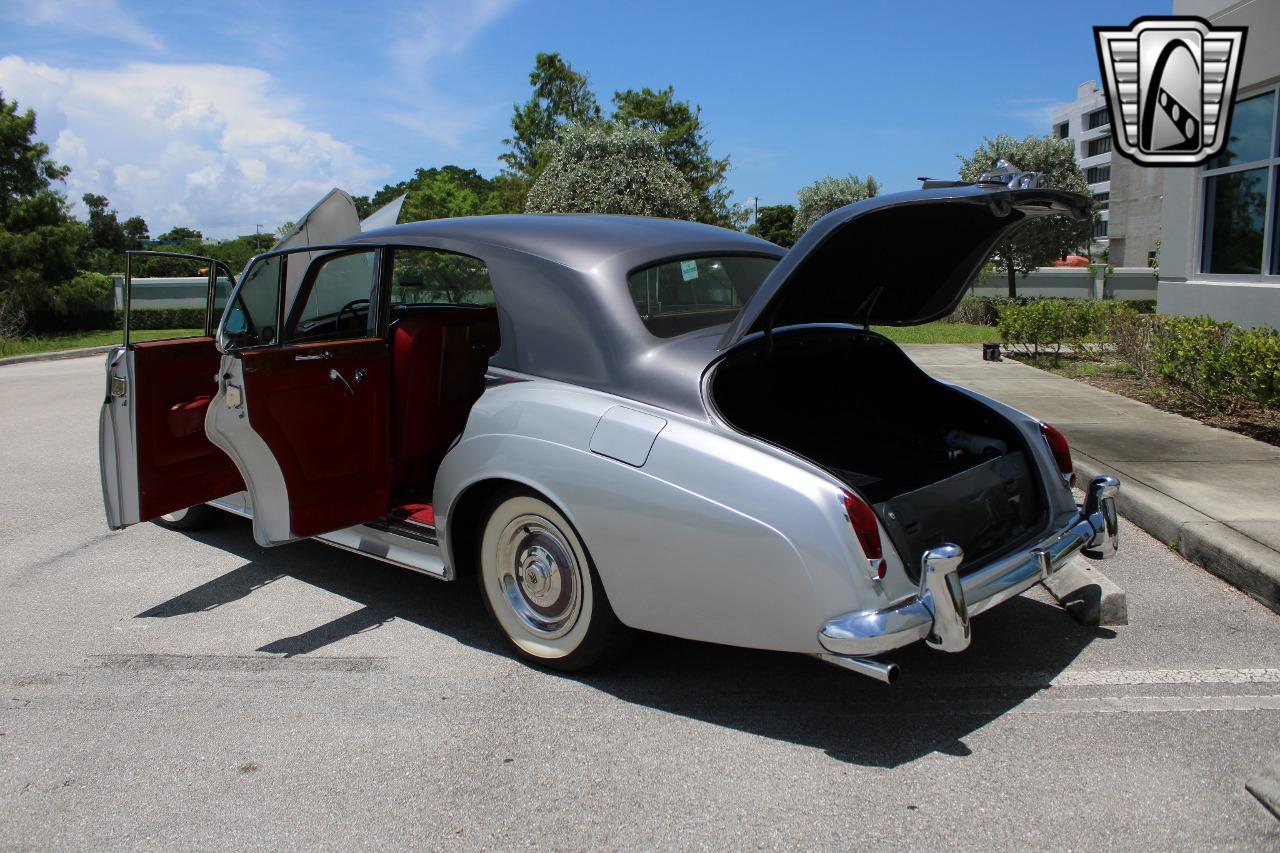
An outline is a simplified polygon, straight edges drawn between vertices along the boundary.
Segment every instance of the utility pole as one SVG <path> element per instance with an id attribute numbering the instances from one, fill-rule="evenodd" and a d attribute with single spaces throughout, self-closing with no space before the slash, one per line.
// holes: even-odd
<path id="1" fill-rule="evenodd" d="M 257 223 L 255 226 L 255 253 L 260 252 L 260 232 L 263 224 Z"/>

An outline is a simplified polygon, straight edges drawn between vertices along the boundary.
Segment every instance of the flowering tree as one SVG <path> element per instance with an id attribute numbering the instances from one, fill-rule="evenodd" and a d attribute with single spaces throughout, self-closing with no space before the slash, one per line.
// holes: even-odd
<path id="1" fill-rule="evenodd" d="M 638 128 L 609 123 L 567 124 L 546 148 L 548 163 L 529 191 L 526 212 L 598 213 L 627 214 L 693 220 L 698 214 L 697 200 L 687 181 L 665 156 L 658 135 Z"/>
<path id="2" fill-rule="evenodd" d="M 864 180 L 852 174 L 842 178 L 827 177 L 801 189 L 797 195 L 798 207 L 792 228 L 793 235 L 797 239 L 820 218 L 843 206 L 878 195 L 880 187 L 874 177 L 869 176 Z"/>

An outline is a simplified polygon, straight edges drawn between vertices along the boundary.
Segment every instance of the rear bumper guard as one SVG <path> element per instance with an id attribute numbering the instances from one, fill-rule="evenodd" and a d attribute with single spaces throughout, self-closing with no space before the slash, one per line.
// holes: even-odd
<path id="1" fill-rule="evenodd" d="M 1078 553 L 1104 559 L 1117 553 L 1119 538 L 1116 496 L 1121 485 L 1116 478 L 1104 475 L 1093 478 L 1086 490 L 1085 503 L 1065 526 L 1033 548 L 1005 558 L 962 577 L 957 572 L 964 555 L 958 546 L 947 544 L 926 551 L 923 557 L 919 593 L 888 608 L 845 613 L 825 622 L 817 636 L 822 647 L 834 655 L 851 656 L 876 655 L 924 639 L 929 646 L 950 652 L 961 652 L 970 644 L 970 618 L 999 604 L 1052 575 Z"/>

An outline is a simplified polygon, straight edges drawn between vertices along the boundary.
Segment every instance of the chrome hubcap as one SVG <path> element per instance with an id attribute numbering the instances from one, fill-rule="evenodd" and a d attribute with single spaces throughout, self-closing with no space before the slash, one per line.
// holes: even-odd
<path id="1" fill-rule="evenodd" d="M 499 585 L 511 610 L 524 626 L 534 634 L 550 639 L 562 636 L 572 629 L 580 612 L 582 590 L 581 571 L 571 547 L 557 528 L 540 516 L 522 515 L 508 524 L 500 536 L 498 557 Z"/>

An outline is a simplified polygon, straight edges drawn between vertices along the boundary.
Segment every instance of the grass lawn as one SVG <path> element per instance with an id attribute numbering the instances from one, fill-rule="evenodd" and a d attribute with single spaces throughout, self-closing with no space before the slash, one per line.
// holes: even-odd
<path id="1" fill-rule="evenodd" d="M 874 330 L 901 344 L 981 343 L 998 341 L 999 337 L 994 327 L 970 324 L 934 322 L 918 326 L 902 327 L 872 326 Z M 122 342 L 122 332 L 118 330 L 103 330 L 53 335 L 27 337 L 0 341 L 0 357 L 5 357 L 115 344 Z M 131 335 L 132 340 L 142 341 L 191 336 L 202 334 L 202 330 L 193 329 L 135 330 Z"/>
<path id="2" fill-rule="evenodd" d="M 949 344 L 958 343 L 973 344 L 995 342 L 1000 340 L 998 332 L 991 326 L 971 324 L 932 322 L 925 325 L 900 327 L 872 326 L 873 330 L 900 344 Z"/>
<path id="3" fill-rule="evenodd" d="M 80 348 L 119 344 L 123 339 L 123 333 L 119 330 L 94 331 L 0 340 L 0 357 L 6 357 Z M 136 330 L 131 333 L 131 341 L 143 341 L 203 335 L 203 329 L 171 329 L 167 330 Z"/>

